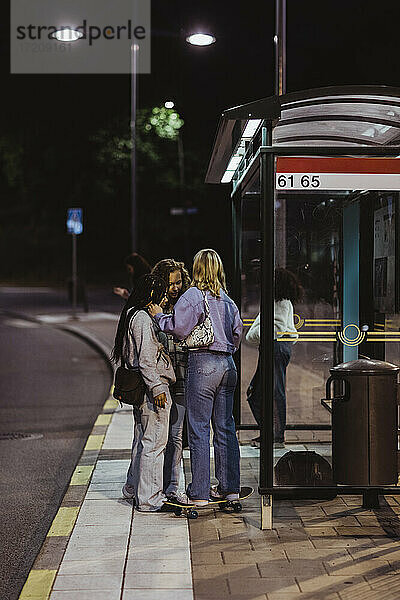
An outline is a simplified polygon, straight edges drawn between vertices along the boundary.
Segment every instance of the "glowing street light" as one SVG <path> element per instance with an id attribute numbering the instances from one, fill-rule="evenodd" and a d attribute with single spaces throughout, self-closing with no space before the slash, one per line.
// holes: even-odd
<path id="1" fill-rule="evenodd" d="M 164 104 L 165 108 L 169 109 L 173 109 L 175 105 L 173 101 L 166 101 Z"/>
<path id="2" fill-rule="evenodd" d="M 194 33 L 185 38 L 187 39 L 186 40 L 189 44 L 197 46 L 208 46 L 216 42 L 216 38 L 212 35 L 211 34 L 199 33 Z"/>
<path id="3" fill-rule="evenodd" d="M 65 27 L 54 32 L 51 37 L 61 42 L 74 42 L 83 37 L 83 32 L 67 27 Z"/>

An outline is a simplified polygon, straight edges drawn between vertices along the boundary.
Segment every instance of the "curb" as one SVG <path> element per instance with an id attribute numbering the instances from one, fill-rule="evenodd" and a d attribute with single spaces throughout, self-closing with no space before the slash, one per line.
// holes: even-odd
<path id="1" fill-rule="evenodd" d="M 19 596 L 19 600 L 48 600 L 58 571 L 89 486 L 105 437 L 113 415 L 118 405 L 118 401 L 112 398 L 112 385 L 110 391 L 87 439 L 81 455 L 69 482 L 58 510 L 49 528 L 44 541 L 35 559 Z M 77 337 L 94 349 L 105 361 L 113 379 L 115 368 L 110 359 L 108 347 L 94 335 L 73 325 L 50 325 L 32 316 L 12 311 L 0 310 L 0 314 L 24 320 L 44 326 L 61 330 Z"/>

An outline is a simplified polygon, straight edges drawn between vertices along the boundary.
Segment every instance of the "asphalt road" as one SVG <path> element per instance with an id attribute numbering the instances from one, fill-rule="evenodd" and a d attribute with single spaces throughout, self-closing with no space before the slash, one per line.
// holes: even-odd
<path id="1" fill-rule="evenodd" d="M 108 394 L 111 382 L 110 372 L 104 359 L 83 341 L 67 333 L 48 326 L 0 315 L 0 513 L 1 517 L 0 538 L 0 600 L 16 600 L 62 499 L 68 483 L 96 418 Z M 17 433 L 37 434 L 42 437 L 13 440 L 3 439 L 5 434 Z"/>

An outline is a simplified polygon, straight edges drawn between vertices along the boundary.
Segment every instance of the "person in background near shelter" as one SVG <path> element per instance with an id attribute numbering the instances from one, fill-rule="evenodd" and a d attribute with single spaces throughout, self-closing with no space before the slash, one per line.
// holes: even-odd
<path id="1" fill-rule="evenodd" d="M 182 501 L 178 491 L 180 475 L 180 466 L 182 454 L 182 441 L 186 410 L 185 395 L 185 382 L 188 352 L 180 343 L 175 341 L 173 335 L 167 334 L 169 354 L 173 365 L 176 377 L 176 382 L 171 388 L 172 405 L 170 414 L 169 429 L 169 435 L 164 460 L 164 492 L 168 499 Z M 165 300 L 162 305 L 163 312 L 167 314 L 172 313 L 175 305 L 179 298 L 189 287 L 191 282 L 189 274 L 183 263 L 170 259 L 163 259 L 154 266 L 152 274 L 162 277 L 168 285 Z"/>
<path id="2" fill-rule="evenodd" d="M 134 499 L 137 510 L 145 512 L 155 512 L 164 508 L 163 504 L 166 498 L 163 492 L 163 471 L 164 453 L 168 438 L 169 415 L 172 403 L 168 385 L 175 383 L 175 376 L 167 350 L 167 338 L 158 325 L 148 312 L 149 305 L 153 302 L 160 303 L 166 294 L 166 284 L 162 278 L 147 274 L 138 279 L 121 313 L 116 334 L 112 358 L 117 363 L 122 360 L 127 368 L 138 368 L 147 387 L 142 405 L 133 408 L 134 420 L 134 432 L 131 463 L 128 470 L 126 483 L 122 491 L 125 498 Z"/>
<path id="3" fill-rule="evenodd" d="M 151 272 L 151 267 L 144 257 L 136 253 L 132 253 L 125 258 L 124 262 L 127 271 L 130 277 L 131 283 L 131 290 L 132 290 L 136 281 L 143 275 L 147 274 Z M 115 294 L 120 296 L 125 300 L 127 300 L 131 292 L 128 289 L 120 287 L 114 287 L 113 290 Z"/>
<path id="4" fill-rule="evenodd" d="M 196 253 L 193 265 L 193 278 L 191 286 L 177 301 L 172 314 L 162 314 L 160 306 L 154 305 L 148 310 L 155 318 L 163 331 L 173 334 L 177 339 L 183 340 L 190 334 L 196 325 L 204 321 L 206 317 L 205 297 L 209 306 L 209 313 L 214 333 L 214 341 L 207 347 L 189 350 L 186 387 L 187 419 L 191 460 L 192 480 L 187 489 L 189 501 L 199 506 L 207 505 L 210 496 L 223 499 L 234 500 L 239 497 L 240 487 L 240 456 L 233 415 L 233 399 L 237 381 L 237 371 L 232 356 L 239 346 L 242 332 L 242 323 L 237 306 L 226 293 L 225 275 L 221 259 L 214 250 L 206 249 Z M 215 471 L 219 484 L 210 489 L 210 420 L 213 427 L 213 440 L 215 460 Z"/>
<path id="5" fill-rule="evenodd" d="M 293 304 L 301 300 L 303 289 L 295 275 L 291 272 L 283 268 L 276 268 L 275 272 L 274 313 L 274 437 L 275 447 L 284 447 L 284 434 L 286 427 L 286 370 L 291 357 L 292 347 L 298 337 L 297 331 L 294 324 L 294 313 Z M 260 362 L 259 354 L 257 368 L 249 387 L 247 394 L 247 398 L 254 417 L 260 428 L 262 424 L 261 404 L 262 400 Z M 259 347 L 260 341 L 260 313 L 250 328 L 246 336 L 246 341 Z M 288 334 L 293 341 L 287 341 L 279 340 L 283 333 Z M 253 442 L 258 445 L 261 438 L 256 438 Z"/>

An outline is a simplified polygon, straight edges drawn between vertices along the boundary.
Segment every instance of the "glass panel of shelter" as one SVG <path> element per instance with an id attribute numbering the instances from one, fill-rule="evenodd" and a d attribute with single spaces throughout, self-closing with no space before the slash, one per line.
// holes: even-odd
<path id="1" fill-rule="evenodd" d="M 274 485 L 309 486 L 306 471 L 300 471 L 290 482 L 285 478 L 284 457 L 289 452 L 314 451 L 332 465 L 331 416 L 328 403 L 322 404 L 330 368 L 344 361 L 354 360 L 363 355 L 399 364 L 400 355 L 400 318 L 399 260 L 400 256 L 399 218 L 400 202 L 398 192 L 350 191 L 278 191 L 275 196 L 275 267 L 287 269 L 296 276 L 304 291 L 302 299 L 294 304 L 294 322 L 297 338 L 286 338 L 292 354 L 286 370 L 286 419 L 284 448 L 276 438 L 274 446 Z M 260 310 L 260 234 L 258 178 L 254 178 L 242 192 L 241 287 L 241 309 L 246 333 Z M 257 345 L 244 340 L 241 349 L 241 422 L 250 425 L 256 423 L 249 406 L 257 402 L 253 386 L 248 386 L 256 373 L 258 357 Z M 358 331 L 350 326 L 344 333 L 344 326 L 355 324 L 361 331 L 375 332 L 356 345 L 351 343 Z M 284 408 L 281 399 L 274 402 L 275 436 L 279 419 Z M 241 440 L 256 437 L 253 432 L 241 431 Z M 277 358 L 274 370 L 280 367 Z"/>

